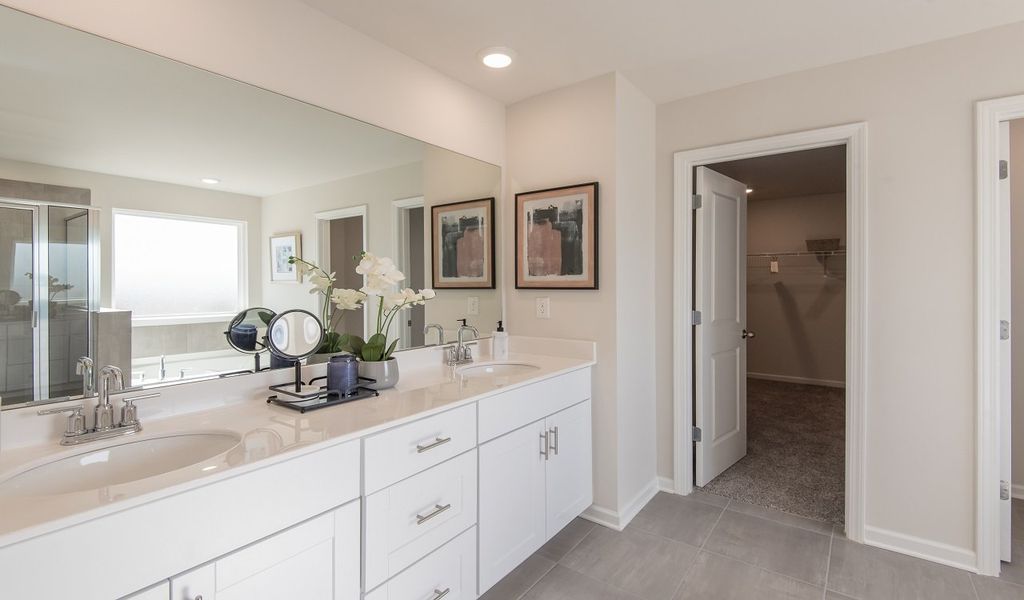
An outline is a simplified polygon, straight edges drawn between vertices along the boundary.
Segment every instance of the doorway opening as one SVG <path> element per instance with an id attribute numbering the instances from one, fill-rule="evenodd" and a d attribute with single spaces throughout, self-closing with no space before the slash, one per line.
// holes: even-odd
<path id="1" fill-rule="evenodd" d="M 703 436 L 695 445 L 695 484 L 704 491 L 743 502 L 841 526 L 844 520 L 845 434 L 846 146 L 840 145 L 702 165 L 694 168 L 695 192 L 703 201 L 695 220 L 694 293 L 703 319 L 694 329 L 695 420 Z"/>
<path id="2" fill-rule="evenodd" d="M 328 273 L 335 273 L 336 287 L 346 289 L 360 289 L 364 285 L 362 276 L 355 272 L 355 266 L 361 253 L 366 247 L 367 218 L 365 205 L 316 213 L 317 225 L 318 251 L 321 265 Z M 334 332 L 353 334 L 366 338 L 366 311 L 347 311 L 337 311 L 336 318 L 330 323 L 324 325 Z"/>
<path id="3" fill-rule="evenodd" d="M 425 246 L 424 198 L 420 196 L 393 201 L 392 205 L 393 215 L 393 231 L 395 231 L 393 254 L 397 267 L 407 276 L 403 286 L 419 290 L 426 287 L 425 280 L 426 259 L 424 250 Z M 425 305 L 416 305 L 404 311 L 399 340 L 399 349 L 413 348 L 425 346 Z"/>
<path id="4" fill-rule="evenodd" d="M 675 155 L 674 452 L 674 490 L 687 495 L 699 485 L 719 486 L 718 491 L 789 512 L 806 513 L 802 507 L 816 506 L 811 518 L 841 522 L 850 541 L 864 542 L 864 416 L 866 289 L 864 282 L 866 219 L 865 124 L 859 123 L 679 152 Z M 755 170 L 746 175 L 732 169 L 760 166 L 763 172 L 779 174 L 787 163 L 802 157 L 837 161 L 841 185 L 819 187 L 820 196 L 833 196 L 816 204 L 797 197 L 816 195 L 791 190 L 770 200 L 772 182 L 746 183 L 719 171 L 753 180 Z M 751 479 L 768 464 L 796 485 L 803 476 L 813 481 L 814 444 L 793 450 L 809 440 L 830 449 L 818 472 L 829 474 L 795 492 L 782 489 L 777 482 Z M 791 185 L 806 186 L 825 171 L 820 168 L 797 169 Z M 813 319 L 835 321 L 831 338 L 819 335 Z M 811 212 L 833 215 L 831 221 L 807 224 Z M 748 252 L 747 217 L 755 220 L 755 232 Z M 746 348 L 759 344 L 748 370 Z M 747 423 L 755 423 L 754 439 L 748 438 Z M 748 321 L 748 308 L 758 327 L 759 331 Z M 739 463 L 753 449 L 748 464 Z M 694 195 L 700 186 L 705 191 L 699 199 Z M 745 207 L 749 193 L 754 209 Z M 805 367 L 801 372 L 785 365 Z"/>

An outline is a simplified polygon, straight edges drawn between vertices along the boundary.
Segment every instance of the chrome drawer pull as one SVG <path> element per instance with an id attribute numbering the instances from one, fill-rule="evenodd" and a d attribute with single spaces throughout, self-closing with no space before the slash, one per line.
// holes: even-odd
<path id="1" fill-rule="evenodd" d="M 440 437 L 436 437 L 434 442 L 426 445 L 416 445 L 417 453 L 422 453 L 452 441 L 451 437 L 442 438 Z"/>
<path id="2" fill-rule="evenodd" d="M 426 515 L 416 515 L 417 521 L 417 525 L 422 524 L 430 520 L 444 512 L 450 509 L 452 505 L 450 503 L 443 506 L 439 504 L 435 505 L 435 510 Z"/>
<path id="3" fill-rule="evenodd" d="M 550 448 L 549 435 L 548 431 L 544 431 L 544 432 L 540 434 L 541 446 L 540 454 L 543 456 L 545 461 L 550 460 Z"/>
<path id="4" fill-rule="evenodd" d="M 445 597 L 450 593 L 450 587 L 443 590 L 434 589 L 435 597 L 431 600 L 439 600 Z"/>
<path id="5" fill-rule="evenodd" d="M 550 448 L 554 455 L 558 455 L 559 451 L 559 443 L 558 445 L 559 433 L 557 425 L 556 427 L 549 429 L 551 443 Z"/>

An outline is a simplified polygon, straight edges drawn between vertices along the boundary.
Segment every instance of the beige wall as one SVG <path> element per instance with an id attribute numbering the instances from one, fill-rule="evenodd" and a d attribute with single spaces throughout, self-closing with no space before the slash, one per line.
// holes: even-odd
<path id="1" fill-rule="evenodd" d="M 1011 122 L 1010 172 L 1011 194 L 1011 240 L 1012 290 L 1011 323 L 1024 325 L 1024 119 Z M 1011 382 L 1012 398 L 1012 420 L 1011 429 L 1012 451 L 1011 456 L 1012 468 L 1011 481 L 1018 486 L 1024 486 L 1024 344 L 1014 341 L 1012 349 L 1012 378 Z M 1019 337 L 1015 335 L 1011 338 L 1016 341 Z M 1019 329 L 1024 332 L 1024 326 Z"/>
<path id="2" fill-rule="evenodd" d="M 845 257 L 781 257 L 779 273 L 769 273 L 769 259 L 753 258 L 747 260 L 747 328 L 757 333 L 747 345 L 747 373 L 832 385 L 845 382 Z M 805 197 L 748 201 L 748 254 L 779 252 L 806 251 L 806 239 L 839 238 L 841 246 L 846 244 L 845 193 Z M 829 274 L 827 278 L 821 260 L 828 260 Z"/>
<path id="3" fill-rule="evenodd" d="M 652 338 L 653 318 L 649 291 L 653 285 L 653 246 L 651 238 L 654 196 L 651 184 L 653 173 L 654 105 L 621 76 L 610 74 L 524 100 L 509 107 L 507 165 L 510 199 L 502 213 L 507 314 L 511 333 L 597 341 L 598 365 L 594 371 L 593 393 L 595 505 L 601 518 L 620 516 L 655 480 Z M 594 291 L 568 290 L 515 290 L 513 200 L 515 193 L 590 181 L 600 182 L 599 233 L 600 290 Z M 550 298 L 551 319 L 543 320 L 535 317 L 535 300 L 542 297 Z M 620 214 L 619 202 L 629 203 L 627 213 Z"/>
<path id="4" fill-rule="evenodd" d="M 868 122 L 867 293 L 866 526 L 949 546 L 964 557 L 975 551 L 975 537 L 974 212 L 974 101 L 1024 92 L 1024 24 L 1016 24 L 971 35 L 763 81 L 662 105 L 658 111 L 658 323 L 671 323 L 672 239 L 672 153 L 679 150 L 859 121 Z M 671 396 L 671 329 L 658 327 L 659 473 L 672 475 Z"/>
<path id="5" fill-rule="evenodd" d="M 505 105 L 329 17 L 298 0 L 175 0 L 140 0 L 125 2 L 118 0 L 3 0 L 3 4 L 311 103 L 428 142 L 500 165 L 504 161 Z"/>

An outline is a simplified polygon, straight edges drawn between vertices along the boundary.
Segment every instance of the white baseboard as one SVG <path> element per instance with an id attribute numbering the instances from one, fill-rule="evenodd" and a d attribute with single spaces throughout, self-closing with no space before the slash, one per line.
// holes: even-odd
<path id="1" fill-rule="evenodd" d="M 748 378 L 773 381 L 821 386 L 837 388 L 845 388 L 847 384 L 843 381 L 822 379 L 807 378 L 794 376 L 780 375 L 761 373 L 747 373 Z"/>
<path id="2" fill-rule="evenodd" d="M 658 487 L 660 491 L 675 494 L 675 481 L 671 478 L 658 476 Z"/>
<path id="3" fill-rule="evenodd" d="M 588 508 L 580 517 L 590 521 L 621 532 L 652 498 L 660 491 L 658 478 L 652 481 L 621 509 L 617 511 L 594 505 Z"/>
<path id="4" fill-rule="evenodd" d="M 1012 484 L 1011 489 L 1011 497 L 1017 499 L 1024 499 L 1024 484 Z"/>
<path id="5" fill-rule="evenodd" d="M 976 573 L 978 572 L 977 565 L 977 557 L 976 552 L 968 548 L 954 546 L 871 526 L 864 526 L 864 543 L 873 546 Z"/>

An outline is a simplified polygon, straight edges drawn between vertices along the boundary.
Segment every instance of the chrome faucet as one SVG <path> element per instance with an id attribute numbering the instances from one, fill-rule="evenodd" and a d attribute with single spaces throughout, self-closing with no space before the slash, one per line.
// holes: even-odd
<path id="1" fill-rule="evenodd" d="M 161 396 L 155 393 L 122 399 L 120 423 L 115 424 L 113 418 L 113 408 L 109 397 L 112 392 L 124 391 L 123 373 L 118 367 L 109 365 L 101 368 L 98 384 L 99 394 L 95 410 L 94 423 L 91 429 L 86 426 L 85 407 L 83 403 L 38 411 L 39 415 L 68 413 L 67 423 L 60 444 L 67 446 L 141 432 L 142 426 L 138 419 L 135 401 Z"/>
<path id="2" fill-rule="evenodd" d="M 464 334 L 468 331 L 473 333 L 475 339 L 479 338 L 479 331 L 474 327 L 466 324 L 466 319 L 459 319 L 462 323 L 458 329 L 457 340 L 457 345 L 448 348 L 446 362 L 450 366 L 454 366 L 469 363 L 473 361 L 472 352 L 471 348 L 464 343 Z"/>
<path id="3" fill-rule="evenodd" d="M 431 329 L 436 329 L 438 336 L 438 345 L 444 345 L 444 330 L 441 325 L 432 323 L 433 324 L 427 324 L 423 329 L 423 333 L 425 338 L 428 334 Z M 424 342 L 426 345 L 426 338 Z"/>
<path id="4" fill-rule="evenodd" d="M 101 368 L 99 379 L 99 395 L 98 402 L 95 408 L 94 429 L 98 431 L 106 431 L 114 428 L 113 417 L 113 409 L 110 402 L 110 393 L 123 390 L 124 386 L 123 371 L 114 365 L 108 365 Z"/>

